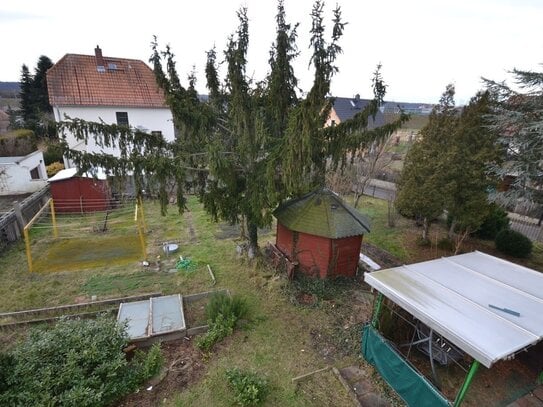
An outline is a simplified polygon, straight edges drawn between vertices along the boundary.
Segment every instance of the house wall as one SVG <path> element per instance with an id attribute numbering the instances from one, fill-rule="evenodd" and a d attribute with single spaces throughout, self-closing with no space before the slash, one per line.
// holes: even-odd
<path id="1" fill-rule="evenodd" d="M 83 177 L 75 177 L 67 179 L 53 182 L 50 183 L 50 189 L 56 211 L 65 213 L 70 212 L 89 212 L 105 210 L 109 208 L 109 201 L 110 195 L 107 181 Z"/>
<path id="2" fill-rule="evenodd" d="M 293 260 L 293 241 L 294 237 L 292 231 L 280 223 L 278 221 L 277 225 L 276 242 L 276 247 L 290 259 Z"/>
<path id="3" fill-rule="evenodd" d="M 332 253 L 330 265 L 329 276 L 337 276 L 341 275 L 343 276 L 354 277 L 356 274 L 359 259 L 359 255 L 362 242 L 362 236 L 353 236 L 334 240 L 332 244 Z"/>
<path id="4" fill-rule="evenodd" d="M 47 186 L 47 175 L 42 151 L 36 151 L 24 157 L 21 157 L 18 161 L 0 163 L 0 195 L 14 195 L 31 193 L 36 192 Z M 32 180 L 30 172 L 30 171 L 37 167 L 40 179 Z"/>
<path id="5" fill-rule="evenodd" d="M 327 277 L 329 263 L 331 255 L 331 240 L 327 238 L 309 234 L 294 232 L 294 239 L 297 234 L 297 241 L 295 245 L 295 257 L 299 263 L 300 270 L 306 274 L 323 278 Z"/>
<path id="6" fill-rule="evenodd" d="M 341 121 L 336 112 L 334 108 L 332 107 L 330 111 L 329 115 L 324 125 L 324 127 L 328 127 L 332 125 L 333 122 L 336 125 L 341 123 Z"/>
<path id="7" fill-rule="evenodd" d="M 168 141 L 173 141 L 175 137 L 172 114 L 168 108 L 140 108 L 116 106 L 117 107 L 95 107 L 73 106 L 56 106 L 53 108 L 56 121 L 60 121 L 65 120 L 65 115 L 71 118 L 79 118 L 88 121 L 93 121 L 98 122 L 101 120 L 108 124 L 117 124 L 116 112 L 127 112 L 130 126 L 134 127 L 138 127 L 147 132 L 157 131 L 161 131 L 164 138 Z M 82 142 L 78 142 L 72 134 L 66 134 L 68 145 L 73 149 L 83 151 L 98 153 L 102 152 L 114 155 L 119 156 L 120 152 L 119 148 L 107 148 L 98 146 L 94 141 L 93 137 L 89 137 L 87 146 Z M 65 162 L 65 167 L 70 168 L 74 166 L 69 163 Z"/>

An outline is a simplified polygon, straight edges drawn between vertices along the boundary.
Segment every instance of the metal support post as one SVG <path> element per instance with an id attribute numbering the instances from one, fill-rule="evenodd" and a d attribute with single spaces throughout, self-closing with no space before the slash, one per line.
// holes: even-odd
<path id="1" fill-rule="evenodd" d="M 58 231 L 57 227 L 55 209 L 53 199 L 51 199 L 50 202 L 50 207 L 52 219 L 53 230 L 54 238 L 58 238 Z"/>
<path id="2" fill-rule="evenodd" d="M 23 229 L 23 233 L 25 242 L 25 246 L 27 259 L 29 273 L 33 271 L 32 258 L 31 252 L 29 235 L 28 230 L 25 226 Z"/>
<path id="3" fill-rule="evenodd" d="M 381 313 L 383 298 L 384 297 L 382 293 L 378 293 L 377 297 L 375 301 L 375 302 L 371 324 L 374 328 L 377 328 L 377 325 L 379 317 Z"/>
<path id="4" fill-rule="evenodd" d="M 477 360 L 474 360 L 472 364 L 464 382 L 454 402 L 453 406 L 456 407 L 460 406 L 467 392 L 476 373 L 480 364 Z"/>

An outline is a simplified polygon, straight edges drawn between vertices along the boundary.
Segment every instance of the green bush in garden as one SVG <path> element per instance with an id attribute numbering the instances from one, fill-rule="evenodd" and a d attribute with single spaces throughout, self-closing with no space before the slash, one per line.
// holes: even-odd
<path id="1" fill-rule="evenodd" d="M 255 373 L 251 372 L 244 372 L 237 368 L 233 368 L 226 371 L 226 377 L 235 394 L 235 400 L 238 405 L 243 406 L 254 406 L 263 402 L 269 390 L 267 381 Z"/>
<path id="2" fill-rule="evenodd" d="M 508 255 L 519 258 L 525 258 L 530 256 L 533 246 L 531 240 L 522 234 L 516 231 L 508 229 L 503 229 L 496 235 L 495 242 L 496 248 L 501 252 Z"/>
<path id="3" fill-rule="evenodd" d="M 123 351 L 128 342 L 126 326 L 118 325 L 114 319 L 102 316 L 94 320 L 61 320 L 53 328 L 33 330 L 26 340 L 17 345 L 9 354 L 0 356 L 0 405 L 43 406 L 101 406 L 108 405 L 134 390 L 140 383 L 154 375 L 159 369 L 162 361 L 159 347 L 152 348 L 146 355 L 142 354 L 136 356 L 133 361 L 128 362 Z"/>

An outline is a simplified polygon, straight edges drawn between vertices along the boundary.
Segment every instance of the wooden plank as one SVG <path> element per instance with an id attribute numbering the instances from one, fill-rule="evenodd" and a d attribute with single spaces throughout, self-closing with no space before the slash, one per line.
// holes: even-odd
<path id="1" fill-rule="evenodd" d="M 336 367 L 333 367 L 332 370 L 334 374 L 346 390 L 351 398 L 353 402 L 353 405 L 357 407 L 363 407 L 361 403 L 355 393 L 351 387 Z"/>
<path id="2" fill-rule="evenodd" d="M 84 308 L 91 306 L 110 305 L 125 302 L 141 300 L 147 299 L 151 297 L 162 295 L 162 292 L 154 292 L 152 293 L 148 293 L 126 297 L 122 297 L 91 302 L 76 304 L 63 305 L 55 307 L 51 307 L 18 311 L 10 312 L 0 313 L 0 318 L 6 317 L 17 317 L 27 315 L 33 315 L 43 313 L 62 311 L 66 310 Z"/>
<path id="3" fill-rule="evenodd" d="M 222 290 L 209 291 L 201 293 L 186 295 L 183 296 L 183 300 L 188 303 L 213 295 L 217 293 L 221 293 L 222 292 L 229 296 L 230 296 L 230 294 L 229 290 L 225 289 L 220 289 Z"/>
<path id="4" fill-rule="evenodd" d="M 4 330 L 14 328 L 16 328 L 28 325 L 34 325 L 42 323 L 47 323 L 57 321 L 62 318 L 72 319 L 73 318 L 84 318 L 93 317 L 99 314 L 104 313 L 112 313 L 118 309 L 116 308 L 109 308 L 96 311 L 86 312 L 74 314 L 58 316 L 54 317 L 44 318 L 29 320 L 13 322 L 4 324 L 0 324 L 0 330 Z"/>
<path id="5" fill-rule="evenodd" d="M 213 272 L 209 265 L 210 264 L 207 264 L 207 268 L 212 279 L 212 285 L 215 285 L 216 284 L 216 280 Z"/>
<path id="6" fill-rule="evenodd" d="M 49 198 L 46 202 L 32 218 L 24 227 L 26 229 L 30 228 L 32 225 L 41 215 L 49 206 L 50 202 L 52 198 Z"/>
<path id="7" fill-rule="evenodd" d="M 302 380 L 319 373 L 329 370 L 332 367 L 328 365 L 326 367 L 298 376 L 291 379 L 292 383 L 296 383 Z"/>

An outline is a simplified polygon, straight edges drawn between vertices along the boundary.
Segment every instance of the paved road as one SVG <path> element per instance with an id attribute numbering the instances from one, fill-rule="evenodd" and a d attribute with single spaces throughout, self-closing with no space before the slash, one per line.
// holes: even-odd
<path id="1" fill-rule="evenodd" d="M 364 190 L 364 195 L 375 197 L 375 198 L 387 200 L 395 198 L 396 189 L 396 185 L 393 183 L 385 181 L 374 179 L 370 179 L 367 185 Z"/>

